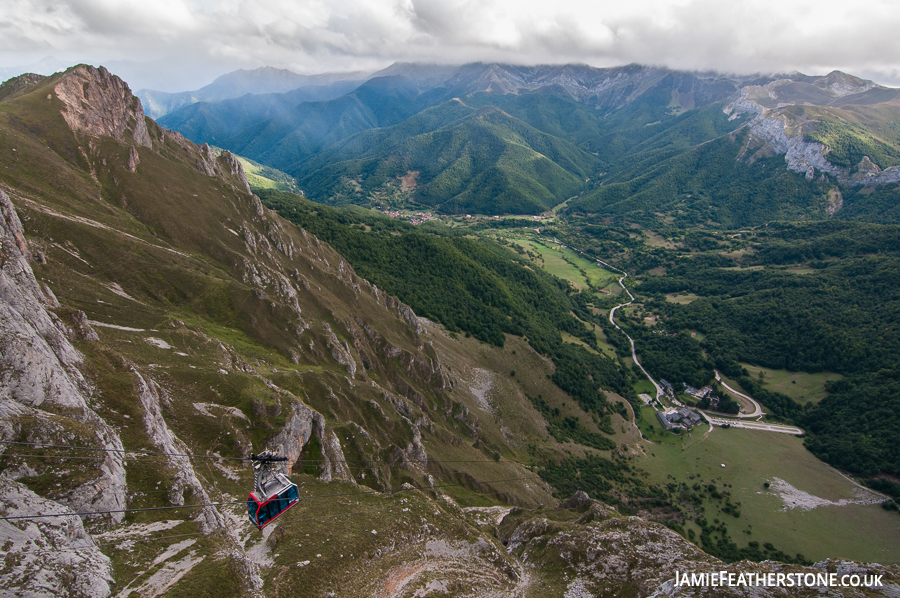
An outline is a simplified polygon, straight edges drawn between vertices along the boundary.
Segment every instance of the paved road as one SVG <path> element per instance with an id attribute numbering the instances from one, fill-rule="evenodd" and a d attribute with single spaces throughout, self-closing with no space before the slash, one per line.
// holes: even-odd
<path id="1" fill-rule="evenodd" d="M 625 285 L 623 281 L 627 277 L 627 273 L 598 259 L 598 262 L 606 266 L 620 271 L 623 275 L 618 282 L 630 299 L 629 302 L 617 305 L 610 310 L 609 319 L 612 324 L 629 339 L 633 360 L 647 378 L 653 385 L 656 390 L 656 399 L 663 395 L 663 391 L 661 387 L 649 374 L 640 363 L 636 355 L 635 344 L 632 338 L 620 327 L 615 323 L 614 318 L 615 311 L 621 307 L 629 305 L 633 303 L 635 299 Z"/>
<path id="2" fill-rule="evenodd" d="M 801 435 L 805 433 L 801 428 L 777 424 L 744 421 L 739 419 L 729 419 L 712 416 L 704 411 L 700 411 L 704 418 L 713 426 L 728 426 L 736 428 L 752 429 L 763 431 L 783 433 L 794 435 Z"/>
<path id="3" fill-rule="evenodd" d="M 715 369 L 715 379 L 732 395 L 748 400 L 754 405 L 754 409 L 753 413 L 747 414 L 740 414 L 735 417 L 742 418 L 750 418 L 762 416 L 763 414 L 760 404 L 751 397 L 745 394 L 739 392 L 727 385 L 721 378 L 720 373 Z"/>
<path id="4" fill-rule="evenodd" d="M 741 414 L 735 417 L 740 419 L 730 419 L 713 416 L 704 411 L 697 409 L 710 424 L 707 435 L 711 432 L 714 426 L 728 426 L 732 427 L 798 435 L 805 434 L 801 428 L 785 425 L 743 421 L 743 419 L 763 416 L 763 412 L 759 403 L 749 396 L 735 390 L 722 381 L 719 371 L 715 371 L 716 380 L 729 392 L 736 396 L 750 401 L 754 406 L 754 412 L 749 414 Z M 662 388 L 649 374 L 640 363 L 637 357 L 633 339 L 614 321 L 614 315 L 617 310 L 633 303 L 635 298 L 624 284 L 624 279 L 628 276 L 626 272 L 597 258 L 597 262 L 608 268 L 622 273 L 622 277 L 617 281 L 630 299 L 627 303 L 619 304 L 611 309 L 609 315 L 609 322 L 627 337 L 631 345 L 632 359 L 656 389 L 656 399 L 664 395 Z M 639 395 L 646 404 L 644 396 Z"/>
<path id="5" fill-rule="evenodd" d="M 711 425 L 708 433 L 712 431 L 713 426 L 726 426 L 795 435 L 801 435 L 805 432 L 797 427 L 765 423 L 744 421 L 740 419 L 729 419 L 712 416 L 703 411 L 698 410 Z M 610 310 L 609 319 L 612 324 L 628 338 L 631 346 L 633 360 L 656 389 L 658 399 L 663 394 L 663 390 L 642 366 L 637 358 L 633 339 L 620 327 L 614 322 L 614 314 L 617 309 L 632 304 L 635 298 L 623 283 L 627 273 L 598 259 L 597 261 L 605 266 L 617 270 L 623 274 L 618 282 L 630 299 L 629 302 L 617 305 Z M 754 406 L 754 412 L 750 414 L 743 414 L 736 416 L 740 418 L 762 417 L 763 413 L 760 404 L 750 397 L 733 389 L 722 381 L 719 372 L 715 371 L 716 378 L 726 390 L 735 395 L 751 402 Z"/>

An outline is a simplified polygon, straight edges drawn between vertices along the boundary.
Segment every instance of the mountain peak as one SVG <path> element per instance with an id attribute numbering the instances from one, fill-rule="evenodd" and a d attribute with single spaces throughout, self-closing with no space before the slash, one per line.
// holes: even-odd
<path id="1" fill-rule="evenodd" d="M 874 82 L 851 75 L 838 70 L 834 70 L 823 78 L 823 81 L 834 94 L 839 97 L 864 92 L 879 86 Z"/>
<path id="2" fill-rule="evenodd" d="M 127 141 L 128 132 L 134 143 L 149 148 L 153 146 L 146 126 L 142 104 L 138 98 L 134 96 L 126 83 L 103 67 L 96 68 L 83 63 L 66 71 L 53 88 L 54 95 L 63 103 L 62 115 L 73 132 L 95 137 L 106 136 L 122 141 Z"/>

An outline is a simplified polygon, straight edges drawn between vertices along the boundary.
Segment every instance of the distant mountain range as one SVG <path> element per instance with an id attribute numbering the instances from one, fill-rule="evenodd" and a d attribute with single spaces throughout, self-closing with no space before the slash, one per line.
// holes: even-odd
<path id="1" fill-rule="evenodd" d="M 280 93 L 258 93 L 214 102 L 215 90 L 203 92 L 208 100 L 175 109 L 158 119 L 161 125 L 178 131 L 197 143 L 210 143 L 291 174 L 312 199 L 323 202 L 425 206 L 452 213 L 539 213 L 570 199 L 569 209 L 609 215 L 632 215 L 660 212 L 697 222 L 744 225 L 782 216 L 831 217 L 847 205 L 855 218 L 892 218 L 896 183 L 900 182 L 900 91 L 839 72 L 817 77 L 798 74 L 741 76 L 677 71 L 639 65 L 600 69 L 582 65 L 521 66 L 478 63 L 455 67 L 400 63 L 356 81 L 332 74 L 302 79 L 304 86 Z M 215 83 L 216 89 L 248 89 L 247 81 L 274 81 L 283 86 L 302 81 L 272 69 L 233 77 L 235 84 Z"/>
<path id="2" fill-rule="evenodd" d="M 300 75 L 289 70 L 263 67 L 252 70 L 238 70 L 221 76 L 208 85 L 199 90 L 173 93 L 142 89 L 135 93 L 141 100 L 147 115 L 155 119 L 183 107 L 199 102 L 216 102 L 239 97 L 249 94 L 277 94 L 302 89 L 308 90 L 306 94 L 294 94 L 298 101 L 330 99 L 342 95 L 356 87 L 359 83 L 366 79 L 368 74 L 363 72 L 331 73 L 316 75 Z"/>

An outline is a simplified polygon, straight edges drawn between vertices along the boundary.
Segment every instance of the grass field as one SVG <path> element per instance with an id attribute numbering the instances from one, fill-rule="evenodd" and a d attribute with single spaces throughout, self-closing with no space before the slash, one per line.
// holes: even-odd
<path id="1" fill-rule="evenodd" d="M 800 372 L 792 372 L 785 370 L 775 370 L 742 363 L 741 365 L 747 369 L 753 379 L 757 379 L 761 370 L 764 374 L 763 386 L 769 390 L 787 395 L 802 404 L 809 402 L 815 404 L 822 400 L 827 394 L 825 387 L 826 382 L 843 379 L 842 375 L 829 372 L 812 373 Z"/>
<path id="2" fill-rule="evenodd" d="M 254 188 L 273 189 L 292 192 L 299 192 L 296 182 L 290 175 L 241 156 L 235 156 L 241 164 L 243 168 L 249 184 Z M 223 150 L 217 147 L 211 147 L 213 153 L 217 156 L 221 154 Z"/>
<path id="3" fill-rule="evenodd" d="M 610 344 L 603 329 L 596 325 L 594 325 L 594 331 L 599 346 L 604 354 L 614 359 L 616 358 L 616 351 L 612 344 Z"/>
<path id="4" fill-rule="evenodd" d="M 616 274 L 583 257 L 570 248 L 554 244 L 545 244 L 532 240 L 516 238 L 512 240 L 527 250 L 537 254 L 541 257 L 535 262 L 547 272 L 572 283 L 576 288 L 583 289 L 590 285 L 595 287 L 611 289 L 617 279 Z"/>
<path id="5" fill-rule="evenodd" d="M 643 459 L 640 465 L 650 473 L 650 479 L 663 484 L 674 480 L 690 484 L 715 482 L 720 487 L 727 484 L 735 502 L 740 502 L 740 519 L 718 512 L 715 501 L 706 501 L 704 516 L 709 520 L 716 518 L 726 521 L 732 540 L 742 547 L 749 541 L 769 542 L 788 554 L 801 553 L 811 560 L 836 557 L 885 563 L 900 562 L 900 516 L 877 505 L 828 505 L 809 510 L 797 508 L 785 510 L 785 503 L 777 493 L 764 487 L 765 482 L 780 478 L 803 492 L 831 501 L 854 498 L 855 485 L 832 468 L 817 459 L 803 447 L 801 440 L 791 436 L 748 430 L 715 428 L 705 439 L 694 433 L 695 441 L 684 445 L 657 444 L 646 448 L 651 457 Z M 699 527 L 691 523 L 687 526 L 699 534 Z"/>
<path id="6" fill-rule="evenodd" d="M 812 274 L 818 272 L 818 270 L 809 267 L 803 266 L 797 266 L 791 267 L 786 269 L 785 271 L 792 274 Z"/>
<path id="7" fill-rule="evenodd" d="M 665 296 L 667 302 L 678 304 L 688 304 L 700 298 L 700 296 L 692 293 L 670 293 Z"/>
<path id="8" fill-rule="evenodd" d="M 581 346 L 589 352 L 594 354 L 598 354 L 597 351 L 592 348 L 586 343 L 580 339 L 565 331 L 561 331 L 562 340 L 564 342 Z"/>
<path id="9" fill-rule="evenodd" d="M 647 393 L 652 397 L 656 396 L 656 389 L 650 381 L 643 377 L 634 384 L 633 388 L 638 394 L 643 393 Z M 632 363 L 630 359 L 629 360 Z"/>

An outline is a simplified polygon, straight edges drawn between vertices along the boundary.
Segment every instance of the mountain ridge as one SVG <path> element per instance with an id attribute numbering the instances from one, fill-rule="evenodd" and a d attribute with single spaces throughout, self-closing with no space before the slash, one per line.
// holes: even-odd
<path id="1" fill-rule="evenodd" d="M 595 420 L 553 382 L 553 364 L 519 337 L 507 334 L 503 350 L 451 334 L 364 279 L 331 246 L 266 209 L 249 188 L 239 161 L 162 128 L 149 119 L 126 84 L 104 70 L 80 65 L 56 76 L 29 81 L 0 101 L 0 359 L 0 439 L 23 444 L 4 451 L 0 505 L 4 519 L 0 531 L 8 555 L 0 581 L 3 591 L 44 596 L 215 592 L 219 595 L 260 596 L 309 593 L 354 596 L 427 593 L 436 586 L 469 595 L 556 596 L 567 593 L 690 595 L 694 590 L 673 588 L 672 577 L 677 570 L 714 571 L 726 566 L 660 523 L 629 516 L 582 494 L 561 505 L 533 464 L 545 456 L 576 464 L 579 453 L 639 485 L 627 451 L 556 442 L 530 394 L 564 411 L 566 424 L 601 436 Z M 244 498 L 254 479 L 243 458 L 264 446 L 289 457 L 284 471 L 300 483 L 304 501 L 261 534 L 246 520 Z M 897 567 L 828 561 L 809 567 L 770 562 L 727 565 L 733 571 L 881 573 L 893 591 L 900 574 Z M 72 516 L 90 507 L 105 512 Z M 507 119 L 495 107 L 483 113 Z"/>
<path id="2" fill-rule="evenodd" d="M 261 67 L 251 70 L 240 69 L 220 76 L 211 83 L 197 90 L 173 93 L 144 89 L 138 90 L 135 94 L 146 106 L 148 115 L 155 119 L 179 108 L 198 102 L 211 102 L 237 98 L 249 94 L 253 95 L 290 92 L 303 88 L 310 88 L 311 94 L 329 95 L 335 93 L 328 88 L 346 92 L 347 85 L 360 82 L 368 78 L 369 74 L 361 71 L 312 75 L 302 75 L 286 69 L 278 69 L 271 67 Z"/>
<path id="3" fill-rule="evenodd" d="M 573 206 L 596 206 L 597 186 L 623 182 L 625 177 L 639 178 L 634 164 L 654 165 L 690 152 L 743 126 L 752 131 L 738 157 L 754 172 L 755 157 L 784 155 L 786 171 L 799 173 L 811 181 L 814 176 L 831 177 L 834 185 L 881 185 L 899 182 L 900 139 L 884 127 L 894 116 L 897 91 L 836 71 L 825 76 L 789 75 L 736 75 L 684 72 L 635 64 L 602 69 L 581 65 L 518 66 L 495 63 L 473 63 L 454 68 L 397 64 L 381 73 L 402 73 L 385 77 L 376 76 L 346 96 L 317 104 L 304 102 L 269 119 L 260 120 L 238 132 L 215 115 L 225 107 L 207 104 L 204 124 L 197 126 L 176 110 L 164 120 L 167 125 L 183 129 L 247 157 L 289 173 L 309 187 L 306 193 L 322 202 L 354 202 L 372 206 L 386 194 L 393 203 L 409 201 L 410 205 L 447 206 L 452 212 L 471 211 L 489 214 L 520 213 L 537 214 L 553 206 L 543 189 L 558 188 L 565 199 L 577 197 Z M 578 173 L 583 185 L 560 184 L 552 168 L 543 174 L 516 169 L 494 177 L 495 184 L 477 178 L 490 164 L 462 169 L 463 183 L 445 186 L 439 197 L 425 201 L 420 188 L 404 194 L 397 181 L 407 173 L 397 169 L 396 149 L 384 148 L 381 156 L 366 149 L 350 156 L 349 148 L 380 131 L 454 100 L 479 108 L 494 106 L 547 134 L 563 139 L 596 156 L 595 165 Z M 492 194 L 515 199 L 494 205 L 483 199 L 473 199 L 464 190 L 488 184 Z M 258 114 L 245 99 L 228 105 L 228 114 Z M 333 166 L 315 171 L 323 155 L 335 156 L 349 171 Z M 359 95 L 378 86 L 380 97 Z M 383 173 L 390 171 L 396 182 L 389 184 Z M 410 172 L 423 172 L 423 168 L 412 166 Z M 806 194 L 820 193 L 811 187 Z"/>

